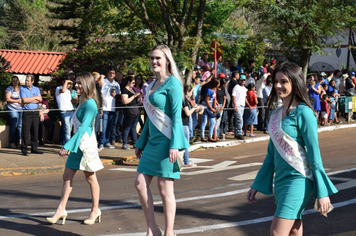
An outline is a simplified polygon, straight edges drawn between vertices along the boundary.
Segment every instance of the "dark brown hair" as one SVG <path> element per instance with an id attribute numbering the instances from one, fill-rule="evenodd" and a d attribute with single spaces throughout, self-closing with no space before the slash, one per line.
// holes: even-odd
<path id="1" fill-rule="evenodd" d="M 298 104 L 302 102 L 312 109 L 312 106 L 310 105 L 309 98 L 307 91 L 306 85 L 304 81 L 304 74 L 301 68 L 296 64 L 291 62 L 287 62 L 277 66 L 273 72 L 272 79 L 273 87 L 270 95 L 267 102 L 267 110 L 266 114 L 268 117 L 268 111 L 276 108 L 278 103 L 278 98 L 275 86 L 276 78 L 276 74 L 279 72 L 283 72 L 288 78 L 292 84 L 292 89 L 291 94 L 292 98 L 288 107 L 287 111 L 288 111 L 293 101 L 296 100 Z"/>

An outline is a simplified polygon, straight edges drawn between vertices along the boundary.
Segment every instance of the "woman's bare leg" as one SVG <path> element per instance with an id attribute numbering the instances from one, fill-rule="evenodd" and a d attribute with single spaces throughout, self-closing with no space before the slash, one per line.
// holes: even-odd
<path id="1" fill-rule="evenodd" d="M 73 184 L 73 179 L 75 174 L 77 170 L 72 169 L 65 167 L 64 173 L 63 176 L 63 183 L 61 195 L 61 199 L 58 207 L 54 215 L 53 216 L 54 218 L 64 211 L 66 209 L 66 205 L 68 201 L 70 194 L 72 190 Z"/>
<path id="2" fill-rule="evenodd" d="M 253 135 L 253 131 L 254 125 L 250 125 L 250 134 Z"/>
<path id="3" fill-rule="evenodd" d="M 270 235 L 273 236 L 302 236 L 303 234 L 302 221 L 300 220 L 291 220 L 278 217 L 274 217 L 271 227 L 270 231 Z"/>
<path id="4" fill-rule="evenodd" d="M 151 182 L 153 178 L 153 176 L 146 175 L 138 172 L 137 173 L 135 181 L 135 187 L 138 193 L 139 198 L 140 200 L 141 206 L 145 216 L 147 225 L 147 236 L 151 236 L 155 235 L 158 229 L 155 219 L 154 214 L 154 210 L 153 199 L 152 194 L 149 187 Z"/>
<path id="5" fill-rule="evenodd" d="M 97 177 L 95 172 L 88 172 L 84 171 L 84 176 L 85 174 L 86 179 L 90 186 L 92 199 L 92 207 L 91 212 L 88 219 L 90 220 L 94 219 L 97 215 L 99 208 L 99 207 L 100 187 L 98 182 Z"/>
<path id="6" fill-rule="evenodd" d="M 160 177 L 158 177 L 158 185 L 160 194 L 162 199 L 164 211 L 165 219 L 165 224 L 166 222 L 164 234 L 166 236 L 174 236 L 173 227 L 174 229 L 174 223 L 176 211 L 176 204 L 174 192 L 174 180 Z"/>

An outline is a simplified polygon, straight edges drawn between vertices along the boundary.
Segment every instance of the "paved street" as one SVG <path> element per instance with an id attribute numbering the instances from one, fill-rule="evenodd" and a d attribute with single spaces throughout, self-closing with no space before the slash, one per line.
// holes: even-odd
<path id="1" fill-rule="evenodd" d="M 90 226 L 81 223 L 88 217 L 91 204 L 89 187 L 84 178 L 83 173 L 78 172 L 74 180 L 74 187 L 67 208 L 69 214 L 65 225 L 61 225 L 61 220 L 54 225 L 47 223 L 45 218 L 53 213 L 58 203 L 62 184 L 61 173 L 56 173 L 0 178 L 0 235 L 48 235 L 53 236 L 102 235 L 145 235 L 145 221 L 133 184 L 137 162 L 133 161 L 118 166 L 106 165 L 104 170 L 99 172 L 98 176 L 101 187 L 101 196 L 100 207 L 103 214 L 101 223 Z M 175 188 L 177 203 L 177 211 L 175 231 L 178 235 L 241 235 L 251 236 L 269 234 L 269 228 L 275 208 L 273 196 L 256 195 L 259 201 L 252 205 L 246 203 L 245 196 L 247 191 L 263 161 L 268 142 L 262 141 L 235 146 L 194 151 L 190 155 L 191 159 L 199 165 L 195 168 L 185 169 L 182 173 L 181 180 L 176 181 Z M 327 218 L 321 216 L 314 210 L 308 210 L 313 208 L 313 199 L 311 199 L 304 216 L 304 235 L 356 235 L 356 227 L 354 215 L 356 208 L 356 160 L 354 152 L 356 127 L 328 132 L 319 133 L 320 146 L 326 171 L 340 192 L 330 198 L 335 208 Z M 151 188 L 154 195 L 157 222 L 160 227 L 164 227 L 164 219 L 162 207 L 155 180 Z"/>

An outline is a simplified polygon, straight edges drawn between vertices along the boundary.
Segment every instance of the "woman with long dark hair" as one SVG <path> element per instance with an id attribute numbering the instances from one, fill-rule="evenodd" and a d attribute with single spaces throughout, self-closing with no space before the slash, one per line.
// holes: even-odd
<path id="1" fill-rule="evenodd" d="M 316 112 L 319 113 L 321 109 L 320 102 L 320 93 L 322 92 L 322 88 L 318 81 L 316 80 L 315 75 L 310 75 L 308 76 L 308 80 L 309 84 L 307 86 L 309 97 L 309 98 L 311 102 L 312 109 Z"/>
<path id="2" fill-rule="evenodd" d="M 139 101 L 142 97 L 142 92 L 137 92 L 134 90 L 135 82 L 135 78 L 130 76 L 125 79 L 121 94 L 122 103 L 128 107 L 125 109 L 124 122 L 123 140 L 123 144 L 122 149 L 126 150 L 131 149 L 127 146 L 128 142 L 128 136 L 131 131 L 133 147 L 136 145 L 137 139 L 137 132 L 136 130 L 138 121 L 140 114 Z"/>
<path id="3" fill-rule="evenodd" d="M 135 86 L 132 88 L 134 89 L 136 93 L 142 93 L 143 95 L 143 89 L 142 91 L 143 85 L 143 79 L 142 75 L 137 75 L 135 78 Z M 144 124 L 144 123 L 141 117 L 141 115 L 139 115 L 138 120 L 139 123 L 142 131 Z M 138 100 L 139 105 L 141 106 L 142 104 L 142 95 Z M 140 112 L 142 109 L 143 108 L 140 108 Z"/>
<path id="4" fill-rule="evenodd" d="M 202 88 L 202 101 L 201 103 L 205 108 L 202 118 L 200 130 L 201 132 L 201 141 L 205 142 L 209 141 L 211 142 L 215 142 L 218 140 L 213 139 L 213 133 L 216 120 L 215 120 L 217 112 L 219 111 L 218 106 L 214 109 L 213 102 L 216 95 L 214 91 L 218 88 L 219 84 L 220 83 L 218 79 L 213 79 L 206 85 L 206 89 Z M 209 137 L 207 140 L 205 137 L 205 128 L 207 124 L 208 118 L 210 123 L 209 130 L 209 134 L 208 132 Z"/>
<path id="5" fill-rule="evenodd" d="M 331 207 L 329 195 L 336 193 L 336 189 L 327 176 L 323 167 L 319 149 L 317 129 L 317 120 L 309 101 L 308 94 L 305 88 L 304 75 L 300 67 L 293 63 L 284 63 L 274 70 L 272 79 L 274 85 L 267 103 L 268 108 L 267 111 L 274 110 L 269 117 L 269 124 L 268 129 L 270 137 L 266 158 L 251 187 L 247 194 L 247 200 L 251 203 L 256 201 L 255 195 L 258 192 L 268 195 L 274 194 L 277 207 L 271 226 L 270 235 L 303 235 L 302 218 L 302 214 L 313 191 L 318 210 L 323 214 L 327 213 Z M 277 108 L 278 103 L 278 99 L 282 99 L 283 105 Z"/>

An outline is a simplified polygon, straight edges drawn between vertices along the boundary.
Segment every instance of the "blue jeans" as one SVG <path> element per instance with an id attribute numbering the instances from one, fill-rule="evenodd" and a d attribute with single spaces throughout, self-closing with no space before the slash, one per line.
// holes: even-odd
<path id="1" fill-rule="evenodd" d="M 193 120 L 192 116 L 196 114 L 194 113 L 190 116 L 189 117 L 189 127 L 188 125 L 189 129 L 189 137 L 192 138 L 193 138 L 194 134 L 193 124 Z"/>
<path id="2" fill-rule="evenodd" d="M 123 140 L 123 145 L 127 144 L 128 142 L 128 137 L 131 130 L 132 140 L 134 145 L 136 144 L 137 140 L 137 134 L 136 127 L 137 129 L 138 120 L 139 116 L 138 116 L 135 118 L 131 118 L 128 113 L 125 113 L 124 123 Z"/>
<path id="3" fill-rule="evenodd" d="M 217 132 L 217 137 L 219 137 L 221 133 L 220 125 L 222 120 L 223 111 L 219 112 L 220 116 L 217 120 L 216 122 Z M 219 104 L 219 107 L 222 107 L 223 104 Z"/>
<path id="4" fill-rule="evenodd" d="M 100 136 L 99 145 L 104 145 L 108 143 L 113 129 L 116 114 L 112 111 L 103 111 L 103 131 L 102 131 Z"/>
<path id="5" fill-rule="evenodd" d="M 238 106 L 238 110 L 236 113 L 234 110 L 235 124 L 235 136 L 238 135 L 242 135 L 243 122 L 244 106 Z"/>
<path id="6" fill-rule="evenodd" d="M 207 113 L 206 114 L 205 110 L 202 116 L 201 127 L 200 126 L 201 132 L 201 137 L 204 138 L 205 136 L 205 128 L 207 124 L 207 123 L 208 118 L 210 123 L 209 130 L 209 138 L 211 138 L 213 134 L 214 130 L 215 122 L 215 117 L 209 117 Z M 206 109 L 210 109 L 206 107 L 204 108 Z M 203 105 L 205 106 L 205 104 Z"/>
<path id="7" fill-rule="evenodd" d="M 124 118 L 124 108 L 117 108 L 116 111 L 116 117 L 113 126 L 113 130 L 110 139 L 110 141 L 119 141 L 123 139 L 122 135 L 122 131 L 121 130 Z"/>
<path id="8" fill-rule="evenodd" d="M 100 110 L 98 110 L 98 112 L 95 118 L 95 122 L 94 126 L 96 135 L 97 133 L 103 131 L 100 129 L 100 125 L 103 125 L 99 123 L 101 122 L 100 120 L 101 116 L 100 115 Z"/>
<path id="9" fill-rule="evenodd" d="M 190 134 L 191 138 L 194 136 L 194 130 L 196 127 L 198 123 L 198 119 L 197 116 L 198 118 L 198 113 L 195 113 L 195 112 L 190 116 L 192 119 L 192 133 Z"/>
<path id="10" fill-rule="evenodd" d="M 23 114 L 22 110 L 18 110 L 10 109 L 9 108 L 6 110 L 11 111 L 7 113 L 8 115 L 9 122 L 10 126 L 10 143 L 19 144 L 21 139 L 22 121 L 22 114 Z"/>
<path id="11" fill-rule="evenodd" d="M 183 155 L 184 159 L 184 164 L 188 164 L 190 163 L 189 158 L 189 154 L 188 149 L 185 149 L 184 156 Z M 185 126 L 185 124 L 183 127 L 184 135 L 188 142 L 189 142 L 189 126 Z"/>
<path id="12" fill-rule="evenodd" d="M 62 145 L 63 145 L 71 138 L 72 124 L 72 118 L 74 111 L 61 111 L 61 124 L 62 122 L 60 137 L 61 142 L 62 140 Z"/>
<path id="13" fill-rule="evenodd" d="M 228 111 L 226 110 L 224 110 L 222 114 L 220 129 L 220 134 L 223 133 L 227 133 L 228 129 L 227 131 L 228 125 Z"/>

